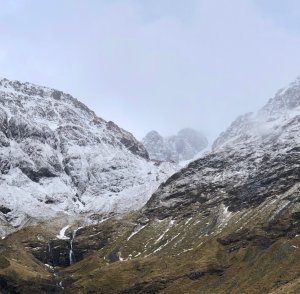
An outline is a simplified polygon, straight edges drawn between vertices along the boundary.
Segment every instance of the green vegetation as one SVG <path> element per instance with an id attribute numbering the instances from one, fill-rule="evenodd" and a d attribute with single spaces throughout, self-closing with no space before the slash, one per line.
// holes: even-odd
<path id="1" fill-rule="evenodd" d="M 55 224 L 51 229 L 47 224 L 26 228 L 11 235 L 6 239 L 1 241 L 0 276 L 1 286 L 16 291 L 11 293 L 95 293 L 101 294 L 126 293 L 202 294 L 209 293 L 223 294 L 228 293 L 236 294 L 245 293 L 299 293 L 300 283 L 300 235 L 300 207 L 296 202 L 293 206 L 279 208 L 279 202 L 269 200 L 258 207 L 228 215 L 222 214 L 222 207 L 215 207 L 208 211 L 189 217 L 168 218 L 161 220 L 155 219 L 141 222 L 142 214 L 136 213 L 117 218 L 110 219 L 102 223 L 84 228 L 79 231 L 74 246 L 78 253 L 83 252 L 81 260 L 69 267 L 50 269 L 34 257 L 35 246 L 45 244 L 57 234 L 59 225 Z M 58 285 L 60 281 L 64 287 L 64 290 Z"/>

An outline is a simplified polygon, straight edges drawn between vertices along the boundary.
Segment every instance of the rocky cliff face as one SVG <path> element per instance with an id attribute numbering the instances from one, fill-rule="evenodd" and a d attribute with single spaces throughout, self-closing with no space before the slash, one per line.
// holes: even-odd
<path id="1" fill-rule="evenodd" d="M 148 154 L 142 144 L 135 139 L 133 135 L 122 129 L 112 122 L 107 122 L 100 118 L 83 104 L 70 95 L 56 90 L 16 81 L 9 81 L 5 79 L 0 81 L 0 220 L 8 226 L 1 226 L 2 234 L 12 226 L 24 225 L 29 219 L 48 219 L 62 213 L 69 215 L 76 215 L 80 213 L 96 213 L 123 212 L 141 207 L 157 187 L 175 168 L 168 163 L 158 164 L 150 161 Z"/>
<path id="2" fill-rule="evenodd" d="M 149 132 L 142 141 L 148 152 L 151 159 L 162 161 L 172 161 L 177 162 L 183 161 L 190 160 L 201 151 L 207 147 L 208 142 L 204 135 L 199 132 L 192 129 L 185 128 L 179 131 L 177 135 L 172 136 L 163 138 L 158 132 L 154 131 Z"/>

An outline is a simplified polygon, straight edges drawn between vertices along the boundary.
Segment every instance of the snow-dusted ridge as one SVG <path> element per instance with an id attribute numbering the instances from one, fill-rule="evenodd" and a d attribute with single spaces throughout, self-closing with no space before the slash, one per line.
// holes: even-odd
<path id="1" fill-rule="evenodd" d="M 286 192 L 291 199 L 298 198 L 299 190 L 294 191 L 300 180 L 300 77 L 288 87 L 279 91 L 273 98 L 269 100 L 263 108 L 256 113 L 248 113 L 236 119 L 227 130 L 220 135 L 213 144 L 211 152 L 202 156 L 172 176 L 162 185 L 158 189 L 148 202 L 146 210 L 147 216 L 164 217 L 194 211 L 196 213 L 223 202 L 224 208 L 223 215 L 229 218 L 231 212 L 239 211 L 246 208 L 258 206 L 265 201 L 275 200 L 279 197 L 284 197 Z"/>
<path id="2" fill-rule="evenodd" d="M 267 138 L 279 136 L 284 132 L 283 126 L 289 127 L 289 123 L 292 123 L 300 114 L 300 77 L 299 77 L 288 86 L 278 91 L 274 97 L 268 101 L 266 105 L 256 113 L 248 113 L 237 118 L 226 131 L 221 134 L 216 140 L 213 145 L 213 149 L 217 150 L 223 147 L 229 146 L 233 147 L 237 144 L 243 143 L 248 140 L 252 142 L 255 141 L 258 143 Z"/>
<path id="3" fill-rule="evenodd" d="M 97 214 L 121 213 L 142 207 L 161 182 L 165 180 L 177 169 L 173 164 L 165 163 L 160 164 L 150 161 L 146 149 L 130 133 L 120 128 L 112 122 L 108 122 L 96 116 L 96 114 L 70 95 L 60 91 L 27 83 L 2 79 L 0 85 L 0 215 L 8 225 L 16 227 L 25 225 L 29 219 L 38 220 L 49 219 L 58 215 Z"/>

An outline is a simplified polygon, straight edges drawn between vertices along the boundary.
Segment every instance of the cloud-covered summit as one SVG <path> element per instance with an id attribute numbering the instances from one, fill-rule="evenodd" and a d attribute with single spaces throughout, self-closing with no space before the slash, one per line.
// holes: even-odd
<path id="1" fill-rule="evenodd" d="M 162 161 L 172 161 L 177 162 L 190 160 L 194 158 L 198 153 L 207 147 L 208 143 L 207 138 L 201 133 L 195 130 L 188 128 L 180 130 L 176 135 L 174 135 L 167 137 L 163 137 L 156 131 L 152 131 L 148 133 L 142 141 L 148 152 L 151 159 Z"/>

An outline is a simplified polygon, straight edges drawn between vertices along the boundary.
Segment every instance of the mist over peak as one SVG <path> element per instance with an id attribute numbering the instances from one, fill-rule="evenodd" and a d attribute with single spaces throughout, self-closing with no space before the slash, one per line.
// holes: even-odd
<path id="1" fill-rule="evenodd" d="M 206 137 L 200 132 L 190 128 L 185 128 L 180 130 L 177 134 L 165 137 L 161 136 L 157 131 L 151 131 L 146 135 L 142 141 L 148 152 L 151 159 L 162 161 L 172 161 L 177 162 L 189 160 L 193 159 L 200 151 L 207 147 L 208 141 Z"/>

